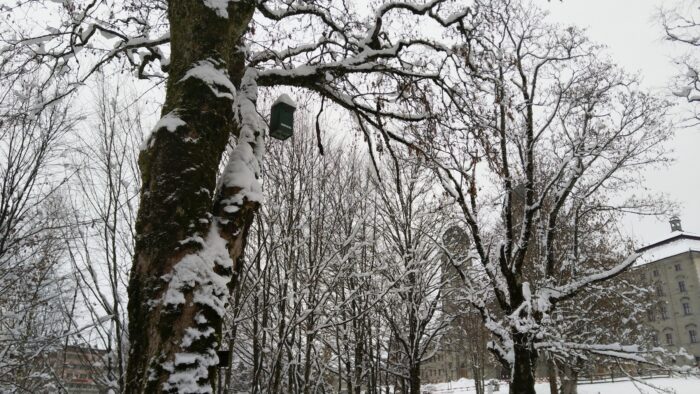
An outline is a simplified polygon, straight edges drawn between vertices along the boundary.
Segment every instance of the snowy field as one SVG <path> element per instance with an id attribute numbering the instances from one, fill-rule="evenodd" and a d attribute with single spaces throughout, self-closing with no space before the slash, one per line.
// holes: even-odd
<path id="1" fill-rule="evenodd" d="M 579 394 L 618 394 L 661 393 L 686 394 L 700 394 L 700 379 L 694 378 L 660 378 L 644 380 L 645 384 L 628 381 L 609 383 L 585 384 L 579 385 L 578 390 Z M 424 385 L 423 392 L 437 394 L 466 394 L 475 393 L 473 380 L 462 379 L 455 382 Z M 541 383 L 536 385 L 537 394 L 550 394 L 548 383 Z M 508 385 L 501 385 L 499 390 L 493 393 L 508 394 Z"/>

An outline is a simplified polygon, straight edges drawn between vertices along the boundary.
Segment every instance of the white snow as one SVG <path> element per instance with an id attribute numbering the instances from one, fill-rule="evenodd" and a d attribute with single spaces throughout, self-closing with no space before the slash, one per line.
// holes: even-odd
<path id="1" fill-rule="evenodd" d="M 680 238 L 680 239 L 654 247 L 648 250 L 642 251 L 639 259 L 635 262 L 634 266 L 640 266 L 672 256 L 691 251 L 700 252 L 700 240 L 684 238 Z M 668 239 L 680 235 L 687 235 L 697 237 L 699 236 L 696 234 L 676 231 L 671 233 L 671 235 L 664 239 Z"/>
<path id="2" fill-rule="evenodd" d="M 578 394 L 645 394 L 658 393 L 651 386 L 669 390 L 676 394 L 696 394 L 700 392 L 700 379 L 696 378 L 678 378 L 663 378 L 647 379 L 643 380 L 644 384 L 639 382 L 627 381 L 587 384 L 578 384 Z M 435 394 L 471 394 L 476 393 L 475 388 L 474 381 L 470 379 L 461 379 L 450 383 L 427 384 L 422 386 L 424 392 L 429 392 Z M 537 394 L 550 394 L 550 388 L 547 382 L 537 383 L 535 387 Z M 507 383 L 501 382 L 500 386 L 498 391 L 493 391 L 493 393 L 508 393 L 509 388 Z"/>
<path id="3" fill-rule="evenodd" d="M 225 97 L 234 100 L 236 89 L 229 77 L 228 73 L 225 69 L 219 68 L 221 65 L 219 61 L 212 58 L 196 62 L 194 66 L 188 70 L 184 76 L 180 81 L 184 81 L 190 78 L 195 78 L 200 80 L 207 84 L 213 93 L 218 97 Z"/>
<path id="4" fill-rule="evenodd" d="M 178 116 L 177 111 L 174 110 L 163 116 L 156 124 L 148 135 L 144 139 L 140 148 L 142 150 L 149 148 L 154 144 L 155 138 L 154 136 L 156 131 L 163 128 L 170 132 L 175 132 L 178 127 L 186 126 L 186 122 L 185 122 Z"/>
<path id="5" fill-rule="evenodd" d="M 192 345 L 193 342 L 203 337 L 207 337 L 212 335 L 216 332 L 213 327 L 208 327 L 204 330 L 200 330 L 196 328 L 188 327 L 185 331 L 185 335 L 182 341 L 181 345 L 186 348 Z"/>
<path id="6" fill-rule="evenodd" d="M 218 234 L 218 224 L 215 220 L 211 225 L 209 233 L 202 243 L 201 250 L 186 256 L 175 265 L 171 275 L 164 278 L 168 283 L 162 302 L 164 306 L 184 304 L 187 300 L 184 292 L 190 289 L 193 293 L 191 302 L 210 307 L 221 316 L 225 314 L 230 276 L 218 274 L 215 270 L 216 266 L 229 269 L 233 266 L 227 247 L 227 242 Z M 185 393 L 211 393 L 211 386 L 206 383 L 209 368 L 218 364 L 218 358 L 214 347 L 197 353 L 187 351 L 196 340 L 216 334 L 213 327 L 206 327 L 207 319 L 198 313 L 194 320 L 201 326 L 187 328 L 180 345 L 183 351 L 176 353 L 174 359 L 163 363 L 162 368 L 170 373 L 168 379 L 163 385 L 163 390 Z M 194 240 L 200 237 L 189 237 Z"/>
<path id="7" fill-rule="evenodd" d="M 276 100 L 273 104 L 273 106 L 274 106 L 279 103 L 283 103 L 295 108 L 297 107 L 296 103 L 290 96 L 286 94 L 281 94 Z"/>
<path id="8" fill-rule="evenodd" d="M 255 107 L 257 96 L 257 86 L 255 82 L 256 75 L 254 69 L 248 69 L 244 75 L 241 84 L 241 88 L 236 101 L 238 109 L 237 114 L 241 127 L 237 145 L 230 153 L 227 165 L 222 175 L 220 187 L 236 187 L 240 189 L 238 194 L 223 201 L 225 211 L 229 213 L 236 212 L 245 199 L 249 201 L 261 202 L 263 198 L 262 187 L 259 180 L 261 176 L 260 170 L 264 149 L 264 136 L 265 124 Z"/>
<path id="9" fill-rule="evenodd" d="M 222 18 L 228 18 L 228 12 L 227 8 L 230 0 L 203 0 L 204 4 L 209 8 L 215 11 L 218 16 Z"/>
<path id="10" fill-rule="evenodd" d="M 173 132 L 179 127 L 187 125 L 183 120 L 179 118 L 174 111 L 167 114 L 159 120 L 154 128 L 156 130 L 160 128 L 166 128 L 169 132 Z"/>
<path id="11" fill-rule="evenodd" d="M 674 95 L 680 97 L 688 97 L 690 94 L 692 90 L 691 87 L 684 87 L 680 89 L 672 92 Z"/>
<path id="12" fill-rule="evenodd" d="M 193 365 L 193 367 L 185 370 L 174 371 L 173 362 L 164 364 L 163 368 L 172 372 L 169 377 L 167 382 L 163 384 L 164 391 L 173 391 L 181 393 L 211 393 L 213 388 L 208 384 L 200 385 L 198 381 L 207 379 L 208 375 L 208 368 L 218 364 L 218 358 L 215 350 L 210 350 L 206 354 L 196 353 L 176 353 L 175 358 L 174 365 Z"/>
<path id="13" fill-rule="evenodd" d="M 172 275 L 169 279 L 168 287 L 162 301 L 165 306 L 184 304 L 186 300 L 183 291 L 187 289 L 194 289 L 193 302 L 210 307 L 222 317 L 225 313 L 225 307 L 228 294 L 228 284 L 230 277 L 217 274 L 214 270 L 216 265 L 226 268 L 232 267 L 233 263 L 227 249 L 225 240 L 219 236 L 216 224 L 212 224 L 210 232 L 205 241 L 205 246 L 197 252 L 186 256 L 174 266 Z"/>

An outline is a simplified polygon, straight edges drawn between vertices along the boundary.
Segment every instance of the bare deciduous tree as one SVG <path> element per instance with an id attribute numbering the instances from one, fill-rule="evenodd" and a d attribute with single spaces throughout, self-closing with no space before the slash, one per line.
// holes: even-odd
<path id="1" fill-rule="evenodd" d="M 689 50 L 687 54 L 674 60 L 679 67 L 679 72 L 673 83 L 673 94 L 686 100 L 693 105 L 694 114 L 693 118 L 696 122 L 700 117 L 698 113 L 696 104 L 700 101 L 700 68 L 696 51 L 700 44 L 700 24 L 697 20 L 698 14 L 698 2 L 694 0 L 681 0 L 670 6 L 662 9 L 659 16 L 664 32 L 666 40 Z"/>
<path id="2" fill-rule="evenodd" d="M 60 188 L 70 174 L 60 166 L 60 157 L 65 148 L 62 143 L 64 135 L 73 127 L 75 119 L 69 116 L 65 105 L 55 105 L 36 115 L 27 111 L 45 97 L 43 92 L 30 84 L 26 75 L 11 78 L 0 65 L 0 85 L 4 89 L 0 99 L 0 226 L 0 390 L 11 392 L 59 387 L 60 377 L 46 358 L 47 354 L 60 350 L 71 322 L 69 314 L 71 289 L 74 285 L 59 262 L 64 253 L 68 210 Z"/>
<path id="3" fill-rule="evenodd" d="M 620 260 L 596 254 L 572 234 L 582 234 L 600 241 L 610 233 L 610 226 L 592 226 L 599 216 L 612 219 L 621 212 L 656 212 L 653 202 L 620 194 L 635 187 L 642 167 L 664 162 L 663 146 L 671 134 L 665 116 L 669 105 L 640 91 L 635 80 L 601 58 L 599 49 L 574 28 L 561 29 L 544 23 L 539 9 L 505 1 L 494 1 L 480 11 L 483 34 L 475 33 L 473 42 L 465 49 L 464 66 L 460 70 L 463 99 L 453 102 L 455 110 L 464 114 L 464 121 L 435 131 L 427 130 L 424 137 L 446 191 L 453 196 L 467 225 L 480 266 L 489 283 L 485 289 L 478 283 L 467 283 L 471 302 L 494 337 L 489 349 L 511 370 L 511 393 L 534 393 L 535 367 L 539 352 L 570 347 L 594 353 L 618 352 L 621 357 L 639 358 L 639 347 L 615 344 L 569 344 L 559 335 L 554 314 L 562 303 L 625 271 L 635 262 L 635 255 Z M 483 290 L 497 302 L 487 305 Z"/>
<path id="4" fill-rule="evenodd" d="M 45 104 L 62 98 L 106 64 L 121 59 L 138 70 L 138 76 L 146 77 L 168 72 L 166 96 L 161 118 L 139 159 L 143 186 L 136 228 L 135 256 L 129 287 L 129 321 L 132 345 L 127 374 L 127 392 L 162 390 L 211 391 L 216 382 L 217 350 L 224 310 L 230 290 L 232 272 L 239 269 L 248 232 L 260 200 L 260 162 L 263 157 L 264 125 L 256 111 L 257 86 L 290 85 L 310 89 L 374 125 L 383 119 L 416 120 L 426 115 L 373 103 L 376 96 L 395 96 L 407 80 L 439 79 L 438 68 L 450 48 L 423 36 L 403 37 L 404 32 L 386 28 L 406 17 L 428 20 L 445 28 L 465 28 L 461 20 L 472 12 L 469 8 L 439 0 L 419 4 L 399 2 L 378 6 L 371 18 L 362 18 L 349 2 L 308 2 L 183 0 L 167 2 L 125 2 L 120 8 L 111 3 L 68 1 L 52 5 L 66 23 L 59 23 L 45 32 L 27 31 L 23 23 L 14 23 L 14 34 L 7 39 L 3 54 L 13 53 L 13 64 L 23 68 L 48 66 L 50 78 L 64 73 L 71 86 L 48 100 Z M 217 170 L 230 137 L 238 137 L 223 175 L 217 178 Z M 29 1 L 17 6 L 20 11 L 45 5 L 44 1 Z M 79 72 L 69 73 L 77 59 L 86 60 Z M 356 81 L 372 79 L 379 83 L 356 85 Z M 416 58 L 414 49 L 421 47 L 425 53 Z M 259 41 L 255 28 L 266 33 Z M 293 36 L 284 29 L 295 29 Z"/>

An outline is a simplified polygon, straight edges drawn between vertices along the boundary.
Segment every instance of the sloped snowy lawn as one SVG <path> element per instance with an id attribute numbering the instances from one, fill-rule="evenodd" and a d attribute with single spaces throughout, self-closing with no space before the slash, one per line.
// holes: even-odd
<path id="1" fill-rule="evenodd" d="M 662 392 L 677 394 L 700 394 L 700 379 L 694 378 L 661 378 L 645 380 L 646 383 L 668 391 L 657 391 L 647 385 L 628 381 L 622 382 L 590 384 L 579 385 L 578 394 L 648 394 Z M 437 394 L 468 394 L 475 393 L 473 380 L 461 379 L 455 382 L 423 385 L 423 392 Z M 537 394 L 550 394 L 548 383 L 541 383 L 536 385 Z M 501 385 L 499 391 L 494 391 L 494 394 L 508 394 L 508 385 Z"/>
<path id="2" fill-rule="evenodd" d="M 647 393 L 653 393 L 658 392 L 651 387 L 628 381 L 629 382 L 605 383 L 586 385 L 580 385 L 578 389 L 579 394 L 626 394 Z M 660 378 L 656 379 L 645 380 L 646 383 L 653 385 L 662 389 L 672 390 L 671 392 L 677 394 L 700 394 L 700 379 L 694 378 Z M 538 385 L 537 392 L 539 394 L 549 393 L 548 389 L 548 385 Z"/>

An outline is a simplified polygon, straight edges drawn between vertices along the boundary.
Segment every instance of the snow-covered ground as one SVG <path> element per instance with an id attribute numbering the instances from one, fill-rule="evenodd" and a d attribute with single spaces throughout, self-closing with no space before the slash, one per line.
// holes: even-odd
<path id="1" fill-rule="evenodd" d="M 585 384 L 579 385 L 578 390 L 579 394 L 648 394 L 660 392 L 662 393 L 685 394 L 700 394 L 700 379 L 696 378 L 658 378 L 644 380 L 645 384 L 628 381 L 609 383 Z M 475 393 L 473 380 L 462 379 L 455 382 L 423 385 L 423 391 L 427 393 L 440 394 L 468 394 Z M 541 383 L 536 385 L 537 394 L 550 394 L 548 383 Z M 504 394 L 508 393 L 508 386 L 505 384 L 500 386 L 499 390 L 492 393 Z M 658 392 L 655 388 L 659 388 Z"/>

